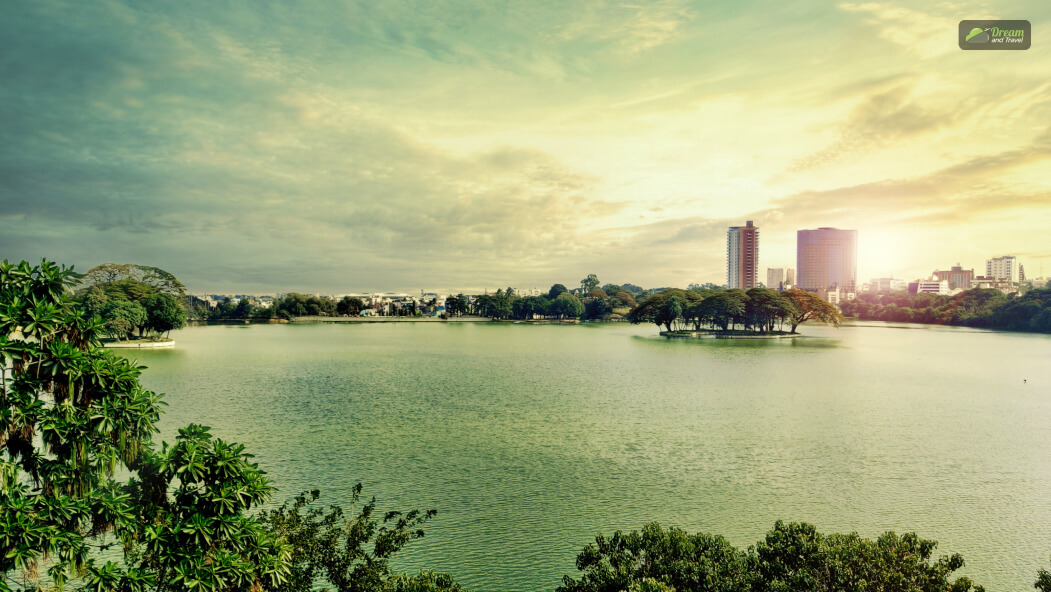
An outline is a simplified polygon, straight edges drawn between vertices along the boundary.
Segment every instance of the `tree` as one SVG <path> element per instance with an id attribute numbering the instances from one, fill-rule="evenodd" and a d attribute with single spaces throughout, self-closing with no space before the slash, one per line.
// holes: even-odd
<path id="1" fill-rule="evenodd" d="M 527 320 L 548 315 L 550 303 L 544 296 L 529 296 L 515 301 L 512 306 L 512 311 L 514 318 Z"/>
<path id="2" fill-rule="evenodd" d="M 147 318 L 147 325 L 149 329 L 157 333 L 166 333 L 174 329 L 180 329 L 186 326 L 186 313 L 175 296 L 167 293 L 159 293 L 149 296 L 143 303 Z"/>
<path id="3" fill-rule="evenodd" d="M 672 330 L 670 324 L 687 311 L 689 307 L 703 298 L 703 294 L 676 289 L 669 289 L 652 294 L 640 302 L 625 317 L 634 324 L 646 322 L 653 322 L 659 327 L 664 326 L 668 331 Z M 668 314 L 672 310 L 667 300 L 675 298 L 679 301 L 678 317 L 673 318 Z"/>
<path id="4" fill-rule="evenodd" d="M 739 290 L 727 290 L 714 292 L 702 301 L 700 307 L 699 317 L 724 331 L 729 330 L 745 318 L 748 298 L 746 294 Z"/>
<path id="5" fill-rule="evenodd" d="M 597 536 L 593 545 L 586 546 L 577 557 L 576 566 L 583 574 L 578 581 L 566 576 L 556 592 L 618 592 L 635 589 L 650 590 L 716 591 L 747 590 L 750 579 L 746 554 L 738 550 L 722 537 L 700 533 L 692 535 L 675 528 L 665 530 L 656 523 L 645 524 L 641 532 L 635 531 L 625 534 L 620 531 L 615 532 L 612 537 Z"/>
<path id="6" fill-rule="evenodd" d="M 345 296 L 337 303 L 336 312 L 341 315 L 357 316 L 364 307 L 363 301 L 360 298 Z"/>
<path id="7" fill-rule="evenodd" d="M 263 522 L 245 515 L 251 508 L 270 499 L 273 490 L 244 447 L 212 438 L 207 426 L 192 425 L 179 430 L 174 446 L 164 445 L 159 453 L 148 453 L 138 469 L 140 478 L 129 490 L 139 515 L 130 564 L 145 573 L 156 574 L 155 589 L 159 592 L 188 590 L 245 590 L 263 585 L 271 589 L 281 585 L 288 574 L 292 548 L 277 535 L 265 528 Z"/>
<path id="8" fill-rule="evenodd" d="M 842 315 L 836 307 L 813 294 L 799 289 L 792 289 L 781 292 L 781 294 L 789 304 L 790 310 L 788 317 L 791 327 L 791 332 L 795 334 L 797 326 L 809 320 L 817 320 L 824 323 L 839 327 L 844 320 Z"/>
<path id="9" fill-rule="evenodd" d="M 637 304 L 634 298 L 629 292 L 623 290 L 618 292 L 613 296 L 619 301 L 619 306 L 629 307 L 633 307 Z"/>
<path id="10" fill-rule="evenodd" d="M 446 299 L 446 312 L 451 315 L 460 316 L 468 312 L 469 304 L 468 298 L 461 293 L 456 296 L 450 297 Z"/>
<path id="11" fill-rule="evenodd" d="M 550 289 L 547 295 L 547 298 L 552 301 L 556 299 L 559 295 L 569 291 L 563 284 L 554 284 Z"/>
<path id="12" fill-rule="evenodd" d="M 102 316 L 105 321 L 105 330 L 112 336 L 128 339 L 133 338 L 133 330 L 146 327 L 148 320 L 146 310 L 140 303 L 123 300 L 110 300 L 102 310 Z"/>
<path id="13" fill-rule="evenodd" d="M 735 549 L 723 537 L 701 533 L 691 535 L 674 527 L 666 530 L 656 524 L 647 524 L 642 531 L 625 534 L 619 531 L 608 539 L 600 535 L 577 556 L 577 567 L 583 573 L 578 581 L 566 575 L 557 592 L 618 592 L 628 590 L 723 592 L 866 592 L 878 590 L 907 590 L 915 592 L 983 592 L 966 577 L 951 579 L 952 573 L 963 566 L 962 556 L 954 555 L 930 561 L 937 543 L 909 533 L 900 536 L 889 531 L 875 540 L 861 538 L 856 534 L 823 535 L 810 524 L 777 522 L 765 538 L 746 551 Z M 1042 572 L 1037 587 L 1051 578 Z"/>
<path id="14" fill-rule="evenodd" d="M 151 576 L 137 569 L 98 568 L 88 542 L 110 531 L 123 538 L 134 530 L 134 517 L 127 505 L 127 495 L 112 477 L 118 466 L 134 467 L 149 444 L 160 412 L 160 396 L 141 388 L 137 379 L 141 368 L 98 348 L 101 324 L 76 308 L 69 289 L 76 281 L 74 270 L 45 261 L 35 268 L 24 261 L 15 266 L 4 260 L 0 265 L 0 432 L 6 441 L 0 453 L 0 533 L 0 588 L 6 589 L 11 572 L 17 571 L 30 581 L 37 579 L 44 561 L 48 578 L 59 586 L 86 570 L 89 583 L 104 572 L 126 583 L 152 582 Z"/>
<path id="15" fill-rule="evenodd" d="M 354 517 L 349 519 L 340 507 L 332 506 L 328 512 L 310 505 L 318 500 L 320 492 L 316 490 L 296 497 L 291 506 L 287 503 L 275 510 L 262 512 L 261 518 L 269 530 L 292 545 L 291 573 L 284 583 L 274 588 L 275 592 L 310 592 L 322 576 L 339 592 L 354 592 L 368 590 L 399 592 L 460 591 L 460 587 L 449 575 L 424 572 L 414 576 L 392 573 L 388 561 L 409 542 L 425 535 L 420 527 L 436 515 L 436 511 L 386 512 L 381 520 L 376 518 L 376 502 L 375 497 L 357 509 L 362 489 L 360 482 L 352 490 L 350 505 Z"/>
<path id="16" fill-rule="evenodd" d="M 137 380 L 142 368 L 98 347 L 101 324 L 76 306 L 69 289 L 76 280 L 73 270 L 44 261 L 37 267 L 4 261 L 0 265 L 0 432 L 5 440 L 0 456 L 0 589 L 7 590 L 16 573 L 35 590 L 45 576 L 59 588 L 80 577 L 84 588 L 95 591 L 195 590 L 210 591 L 256 588 L 275 585 L 286 571 L 282 546 L 242 512 L 270 492 L 255 466 L 246 465 L 243 448 L 213 440 L 194 425 L 181 432 L 177 446 L 155 454 L 151 441 L 160 412 L 161 396 L 143 389 Z M 110 532 L 126 549 L 124 565 L 98 558 L 99 538 Z M 117 469 L 130 471 L 132 479 L 127 486 L 113 480 Z"/>
<path id="17" fill-rule="evenodd" d="M 611 303 L 611 299 L 605 298 L 589 298 L 584 306 L 584 318 L 591 320 L 597 320 L 608 319 L 613 312 L 613 308 Z"/>
<path id="18" fill-rule="evenodd" d="M 568 318 L 578 318 L 584 313 L 584 306 L 576 296 L 568 292 L 563 292 L 552 302 L 549 308 L 549 314 L 556 317 L 561 320 Z"/>
<path id="19" fill-rule="evenodd" d="M 89 269 L 80 279 L 80 285 L 85 288 L 95 285 L 105 286 L 128 280 L 132 281 L 124 285 L 131 285 L 142 284 L 151 288 L 151 292 L 165 292 L 181 298 L 185 295 L 185 286 L 172 274 L 160 268 L 133 264 L 122 264 L 106 263 Z"/>
<path id="20" fill-rule="evenodd" d="M 745 317 L 747 325 L 763 332 L 772 331 L 777 321 L 787 318 L 791 311 L 788 303 L 779 292 L 763 288 L 752 288 L 746 292 L 747 297 Z"/>
<path id="21" fill-rule="evenodd" d="M 594 274 L 589 274 L 585 279 L 581 280 L 581 295 L 587 295 L 592 291 L 598 288 L 600 284 L 598 277 Z"/>

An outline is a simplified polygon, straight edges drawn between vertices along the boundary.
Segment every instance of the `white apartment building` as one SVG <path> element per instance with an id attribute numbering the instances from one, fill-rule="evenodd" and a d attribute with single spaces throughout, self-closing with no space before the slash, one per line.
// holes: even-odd
<path id="1" fill-rule="evenodd" d="M 1002 256 L 993 258 L 986 261 L 986 271 L 985 276 L 995 278 L 1005 278 L 1008 283 L 1012 283 L 1017 282 L 1019 278 L 1017 273 L 1018 267 L 1016 258 L 1013 256 Z"/>

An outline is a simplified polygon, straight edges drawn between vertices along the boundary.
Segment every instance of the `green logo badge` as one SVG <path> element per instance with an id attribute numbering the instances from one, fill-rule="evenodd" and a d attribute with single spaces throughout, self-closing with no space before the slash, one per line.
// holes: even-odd
<path id="1" fill-rule="evenodd" d="M 1030 22 L 1026 20 L 964 20 L 959 23 L 959 45 L 962 50 L 1025 50 L 1031 48 L 1032 38 L 1032 27 Z"/>
<path id="2" fill-rule="evenodd" d="M 988 43 L 991 37 L 987 30 L 975 26 L 968 34 L 965 39 L 966 42 L 971 43 Z"/>

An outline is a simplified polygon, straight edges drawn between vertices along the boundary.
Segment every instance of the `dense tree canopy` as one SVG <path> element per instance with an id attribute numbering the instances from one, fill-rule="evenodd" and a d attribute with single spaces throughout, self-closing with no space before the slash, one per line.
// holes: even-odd
<path id="1" fill-rule="evenodd" d="M 611 537 L 597 536 L 595 544 L 584 548 L 577 558 L 577 568 L 583 573 L 578 580 L 566 576 L 557 592 L 620 592 L 630 590 L 716 592 L 864 592 L 887 591 L 934 592 L 980 592 L 984 589 L 964 577 L 951 578 L 952 573 L 963 566 L 963 560 L 958 554 L 931 561 L 936 543 L 911 534 L 899 535 L 889 532 L 875 540 L 865 539 L 856 535 L 823 535 L 810 524 L 777 522 L 765 538 L 746 551 L 738 550 L 721 537 L 702 533 L 692 535 L 675 528 L 665 529 L 656 524 L 647 524 L 642 530 L 624 534 L 618 531 Z"/>
<path id="2" fill-rule="evenodd" d="M 122 264 L 106 263 L 89 269 L 80 279 L 81 288 L 89 288 L 95 285 L 104 286 L 130 286 L 145 285 L 153 292 L 165 292 L 176 296 L 180 298 L 185 296 L 185 286 L 172 274 L 160 268 L 133 264 Z M 138 300 L 129 296 L 128 300 Z"/>
<path id="3" fill-rule="evenodd" d="M 973 326 L 1018 331 L 1030 331 L 1051 333 L 1051 287 L 1030 290 L 1022 295 L 1013 294 L 1008 296 L 995 289 L 973 289 L 951 296 L 932 294 L 912 294 L 904 292 L 884 292 L 859 294 L 857 299 L 840 304 L 843 314 L 869 320 Z"/>
<path id="4" fill-rule="evenodd" d="M 147 332 L 166 333 L 173 329 L 182 328 L 186 323 L 185 287 L 173 274 L 159 268 L 132 264 L 117 264 L 107 263 L 93 268 L 79 277 L 79 299 L 84 310 L 103 319 L 105 332 L 112 337 L 130 338 L 135 330 L 142 338 Z"/>
<path id="5" fill-rule="evenodd" d="M 786 321 L 794 333 L 798 325 L 809 320 L 815 320 L 838 326 L 842 319 L 836 307 L 809 293 L 796 290 L 776 292 L 756 287 L 750 291 L 697 289 L 690 290 L 668 289 L 653 294 L 640 301 L 625 317 L 634 324 L 651 322 L 668 331 L 679 330 L 691 325 L 695 331 L 707 326 L 722 331 L 732 331 L 740 324 L 746 329 L 763 333 L 772 331 Z"/>

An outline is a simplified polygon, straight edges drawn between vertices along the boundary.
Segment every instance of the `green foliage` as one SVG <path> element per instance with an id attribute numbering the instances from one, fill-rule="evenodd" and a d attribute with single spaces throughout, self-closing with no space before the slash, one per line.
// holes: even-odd
<path id="1" fill-rule="evenodd" d="M 580 317 L 584 311 L 583 305 L 576 296 L 568 292 L 564 292 L 552 301 L 549 307 L 549 315 L 553 316 L 559 319 L 576 318 Z"/>
<path id="2" fill-rule="evenodd" d="M 996 289 L 973 289 L 951 296 L 932 294 L 912 294 L 901 292 L 860 294 L 855 300 L 842 303 L 841 308 L 845 315 L 858 317 L 863 320 L 871 320 L 972 326 L 1017 331 L 1030 331 L 1051 333 L 1051 287 L 1026 291 L 1024 295 L 1006 296 Z"/>
<path id="3" fill-rule="evenodd" d="M 532 319 L 536 317 L 543 317 L 549 315 L 550 303 L 544 296 L 531 296 L 515 300 L 512 306 L 512 312 L 515 319 Z"/>
<path id="4" fill-rule="evenodd" d="M 0 369 L 0 443 L 4 444 L 0 458 L 0 568 L 6 579 L 12 572 L 21 573 L 23 581 L 39 581 L 41 561 L 50 565 L 45 574 L 57 585 L 84 574 L 89 584 L 116 579 L 131 588 L 150 579 L 136 570 L 124 571 L 111 564 L 97 568 L 87 541 L 110 531 L 126 543 L 135 529 L 134 516 L 127 506 L 128 494 L 112 478 L 118 466 L 135 468 L 146 450 L 160 413 L 160 396 L 141 388 L 137 380 L 141 369 L 122 358 L 98 349 L 100 325 L 75 307 L 69 289 L 77 278 L 72 270 L 45 261 L 35 268 L 22 261 L 18 266 L 0 262 Z M 0 591 L 8 586 L 0 580 Z"/>
<path id="5" fill-rule="evenodd" d="M 191 426 L 181 431 L 175 446 L 154 453 L 151 438 L 160 415 L 161 396 L 143 389 L 137 380 L 142 368 L 99 348 L 100 320 L 76 307 L 69 289 L 76 277 L 72 270 L 45 261 L 38 267 L 0 263 L 0 445 L 0 592 L 19 580 L 29 589 L 42 589 L 47 580 L 59 589 L 74 582 L 89 591 L 202 590 L 246 590 L 278 585 L 287 571 L 288 546 L 244 513 L 270 496 L 271 489 L 242 447 L 212 439 L 206 428 Z M 110 534 L 125 550 L 125 562 L 100 561 L 96 552 L 109 544 L 99 539 Z M 118 469 L 131 473 L 129 484 L 121 485 L 112 478 Z M 105 304 L 131 309 L 139 303 L 117 300 Z M 164 298 L 157 307 L 170 308 L 172 301 Z"/>
<path id="6" fill-rule="evenodd" d="M 548 300 L 552 300 L 556 299 L 559 295 L 568 291 L 565 285 L 561 284 L 555 284 L 551 286 L 547 295 Z"/>
<path id="7" fill-rule="evenodd" d="M 358 315 L 364 307 L 363 301 L 360 298 L 345 296 L 337 303 L 337 313 L 341 315 Z"/>
<path id="8" fill-rule="evenodd" d="M 964 565 L 959 554 L 931 560 L 936 543 L 911 533 L 900 536 L 889 532 L 872 541 L 856 535 L 822 535 L 813 526 L 803 523 L 786 524 L 779 521 L 764 539 L 746 551 L 737 550 L 721 537 L 701 533 L 692 535 L 675 528 L 665 530 L 656 524 L 647 524 L 641 532 L 616 533 L 609 539 L 599 535 L 595 544 L 586 546 L 577 557 L 577 568 L 583 573 L 578 581 L 566 575 L 557 592 L 617 592 L 628 590 L 723 592 L 867 592 L 878 590 L 906 590 L 914 592 L 982 592 L 982 588 L 963 577 L 952 580 L 950 575 Z"/>
<path id="9" fill-rule="evenodd" d="M 127 290 L 136 290 L 142 294 L 140 298 L 125 297 L 130 300 L 137 300 L 143 298 L 151 293 L 162 292 L 174 295 L 181 299 L 185 294 L 185 286 L 172 274 L 159 268 L 132 264 L 119 264 L 107 263 L 89 269 L 81 278 L 80 286 L 87 288 L 96 285 L 122 291 Z M 141 285 L 148 287 L 148 293 L 142 293 Z"/>
<path id="10" fill-rule="evenodd" d="M 355 511 L 353 518 L 348 518 L 340 507 L 332 506 L 327 512 L 311 505 L 321 495 L 317 490 L 297 497 L 291 507 L 287 503 L 275 510 L 261 513 L 261 518 L 269 530 L 290 543 L 292 548 L 290 577 L 273 589 L 279 592 L 309 592 L 323 576 L 338 592 L 347 592 L 368 590 L 398 592 L 460 592 L 461 588 L 449 575 L 421 572 L 417 575 L 391 574 L 389 559 L 411 541 L 423 536 L 422 525 L 435 515 L 436 511 L 387 512 L 377 519 L 375 497 Z M 350 505 L 353 510 L 359 503 L 362 487 L 359 483 L 352 491 Z"/>
<path id="11" fill-rule="evenodd" d="M 276 589 L 286 581 L 291 547 L 265 528 L 259 520 L 246 516 L 245 512 L 269 499 L 273 491 L 263 474 L 244 451 L 244 446 L 213 439 L 207 427 L 192 424 L 180 430 L 174 446 L 165 444 L 159 453 L 148 453 L 139 467 L 140 480 L 133 483 L 130 492 L 139 516 L 138 526 L 129 555 L 129 563 L 141 572 L 156 574 L 156 591 L 192 590 L 243 590 L 260 586 Z"/>
<path id="12" fill-rule="evenodd" d="M 595 274 L 590 274 L 581 281 L 581 295 L 587 295 L 594 290 L 598 289 L 600 282 Z"/>
<path id="13" fill-rule="evenodd" d="M 105 321 L 105 330 L 110 336 L 129 339 L 133 337 L 133 331 L 141 327 L 145 327 L 148 322 L 148 314 L 141 303 L 124 300 L 109 300 L 102 310 L 102 317 Z"/>
<path id="14" fill-rule="evenodd" d="M 721 331 L 734 331 L 739 323 L 749 330 L 762 333 L 773 331 L 776 326 L 789 321 L 794 332 L 798 325 L 809 320 L 816 320 L 838 326 L 843 319 L 836 307 L 809 293 L 796 290 L 776 292 L 759 287 L 745 292 L 740 290 L 680 289 L 666 289 L 648 296 L 637 304 L 625 317 L 632 323 L 652 322 L 668 331 L 679 330 L 690 324 L 698 331 L 705 327 Z"/>
<path id="15" fill-rule="evenodd" d="M 813 294 L 799 289 L 792 289 L 780 293 L 790 304 L 790 310 L 787 319 L 791 325 L 791 330 L 794 334 L 798 325 L 811 320 L 815 320 L 838 327 L 844 320 L 842 315 L 836 307 Z"/>
<path id="16" fill-rule="evenodd" d="M 469 312 L 469 299 L 462 293 L 455 296 L 446 298 L 446 313 L 450 315 L 461 316 Z"/>
<path id="17" fill-rule="evenodd" d="M 746 554 L 736 549 L 721 537 L 704 534 L 690 535 L 676 528 L 665 530 L 655 523 L 649 523 L 640 532 L 634 531 L 625 535 L 618 530 L 610 539 L 599 534 L 595 543 L 584 548 L 578 556 L 576 566 L 583 574 L 578 581 L 566 575 L 556 592 L 620 592 L 626 590 L 688 590 L 700 592 L 741 590 L 745 591 L 750 580 Z"/>
<path id="18" fill-rule="evenodd" d="M 185 287 L 171 274 L 159 268 L 129 264 L 104 264 L 93 268 L 81 276 L 79 294 L 82 307 L 88 314 L 100 316 L 105 322 L 106 329 L 112 337 L 131 337 L 133 330 L 138 330 L 140 337 L 147 331 L 162 333 L 185 326 L 186 316 L 184 301 L 188 301 L 185 295 Z"/>
<path id="19" fill-rule="evenodd" d="M 176 297 L 167 293 L 157 293 L 146 298 L 143 304 L 147 317 L 147 325 L 149 329 L 158 333 L 166 333 L 174 329 L 180 329 L 186 326 L 186 313 Z"/>
<path id="20" fill-rule="evenodd" d="M 335 316 L 337 312 L 337 303 L 330 298 L 296 293 L 289 293 L 274 304 L 276 316 L 289 319 L 300 316 Z"/>

